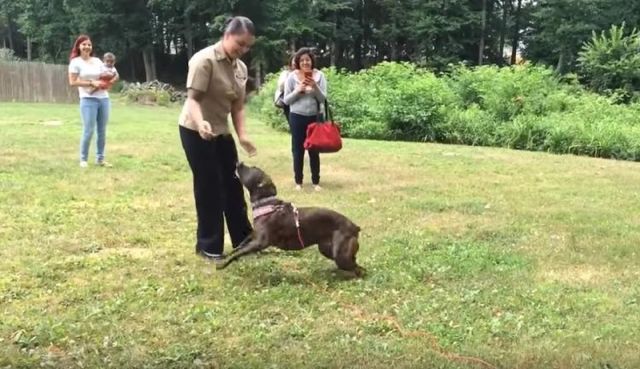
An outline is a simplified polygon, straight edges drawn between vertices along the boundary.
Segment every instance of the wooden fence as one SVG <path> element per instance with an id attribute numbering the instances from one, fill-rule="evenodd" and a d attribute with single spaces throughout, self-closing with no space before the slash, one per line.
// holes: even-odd
<path id="1" fill-rule="evenodd" d="M 78 101 L 78 93 L 77 88 L 68 86 L 68 66 L 64 65 L 58 65 L 30 62 L 0 62 L 0 101 L 33 102 L 46 102 L 69 103 Z"/>

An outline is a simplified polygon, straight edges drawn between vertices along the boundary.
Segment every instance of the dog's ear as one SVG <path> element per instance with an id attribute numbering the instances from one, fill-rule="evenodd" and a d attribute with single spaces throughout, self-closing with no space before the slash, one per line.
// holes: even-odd
<path id="1" fill-rule="evenodd" d="M 261 188 L 268 185 L 273 185 L 272 179 L 268 176 L 264 176 L 264 177 L 260 183 L 258 183 L 257 187 L 260 188 Z"/>
<path id="2" fill-rule="evenodd" d="M 258 193 L 262 196 L 273 196 L 277 195 L 277 190 L 272 180 L 269 176 L 265 176 L 257 185 L 256 189 L 256 193 Z"/>

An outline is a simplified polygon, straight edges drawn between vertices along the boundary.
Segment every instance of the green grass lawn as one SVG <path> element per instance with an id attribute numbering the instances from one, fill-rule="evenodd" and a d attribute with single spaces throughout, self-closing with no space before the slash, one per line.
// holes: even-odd
<path id="1" fill-rule="evenodd" d="M 266 169 L 279 187 L 281 197 L 301 205 L 327 206 L 345 214 L 362 227 L 359 262 L 369 273 L 363 280 L 349 280 L 315 249 L 288 253 L 277 251 L 244 258 L 221 272 L 193 254 L 195 218 L 190 173 L 180 144 L 176 122 L 178 108 L 138 107 L 115 103 L 108 132 L 107 158 L 115 167 L 79 169 L 77 154 L 80 132 L 78 106 L 70 105 L 0 103 L 0 368 L 577 368 L 611 369 L 640 367 L 640 269 L 640 164 L 487 148 L 427 144 L 346 140 L 341 153 L 322 156 L 322 192 L 293 190 L 289 137 L 266 127 L 252 114 L 248 130 L 258 146 L 259 156 L 243 160 Z"/>

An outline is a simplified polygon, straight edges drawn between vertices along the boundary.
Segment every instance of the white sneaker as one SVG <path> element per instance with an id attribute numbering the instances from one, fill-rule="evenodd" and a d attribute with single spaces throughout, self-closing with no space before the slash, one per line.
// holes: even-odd
<path id="1" fill-rule="evenodd" d="M 88 162 L 86 161 L 80 161 L 79 167 L 80 166 L 82 168 L 87 168 L 88 166 Z"/>
<path id="2" fill-rule="evenodd" d="M 300 191 L 302 190 L 302 186 L 298 184 L 296 184 L 295 189 L 296 191 Z"/>
<path id="3" fill-rule="evenodd" d="M 314 190 L 317 191 L 321 191 L 322 189 L 323 188 L 319 185 L 314 185 Z"/>

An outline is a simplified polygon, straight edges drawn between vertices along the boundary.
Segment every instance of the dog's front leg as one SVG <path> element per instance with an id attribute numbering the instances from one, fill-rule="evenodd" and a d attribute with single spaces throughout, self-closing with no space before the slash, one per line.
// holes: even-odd
<path id="1" fill-rule="evenodd" d="M 254 234 L 253 232 L 247 236 L 237 247 L 233 249 L 229 255 L 230 256 L 241 250 L 241 249 L 245 247 L 253 240 Z"/>
<path id="2" fill-rule="evenodd" d="M 230 263 L 243 256 L 252 253 L 262 250 L 268 247 L 268 243 L 265 242 L 258 239 L 253 239 L 247 244 L 241 248 L 236 249 L 236 252 L 229 256 L 224 263 L 218 264 L 216 265 L 216 269 L 223 269 L 227 267 Z"/>

